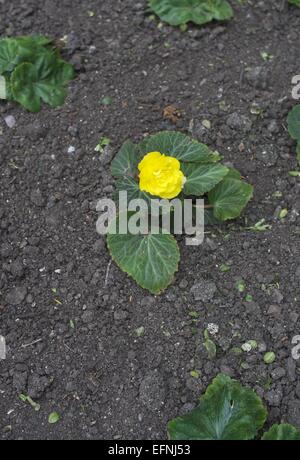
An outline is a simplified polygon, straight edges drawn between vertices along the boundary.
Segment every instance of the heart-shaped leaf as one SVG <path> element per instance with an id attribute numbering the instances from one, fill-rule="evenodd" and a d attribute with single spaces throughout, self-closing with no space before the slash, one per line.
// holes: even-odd
<path id="1" fill-rule="evenodd" d="M 214 209 L 214 214 L 216 218 L 222 221 L 233 219 L 238 217 L 253 195 L 253 188 L 251 185 L 239 180 L 225 177 L 214 189 L 210 191 L 208 195 L 209 203 L 213 205 Z"/>
<path id="2" fill-rule="evenodd" d="M 201 25 L 214 20 L 225 20 L 230 19 L 233 15 L 233 11 L 227 0 L 149 0 L 150 8 L 164 21 L 171 25 L 175 26 L 192 22 L 196 24 Z"/>
<path id="3" fill-rule="evenodd" d="M 262 403 L 261 399 L 251 390 L 242 386 L 240 383 L 223 374 L 219 374 L 207 389 L 205 394 L 200 399 L 200 403 L 198 407 L 184 416 L 175 419 L 169 422 L 168 427 L 168 432 L 171 440 L 246 440 L 254 438 L 265 422 L 267 414 L 266 410 Z"/>
<path id="4" fill-rule="evenodd" d="M 184 188 L 184 193 L 187 195 L 191 195 L 200 196 L 214 188 L 228 173 L 228 168 L 220 164 L 209 164 L 205 165 L 189 163 L 183 163 L 181 168 L 186 178 L 186 182 Z"/>
<path id="5" fill-rule="evenodd" d="M 164 131 L 157 134 L 147 137 L 144 141 L 140 143 L 139 147 L 141 155 L 142 156 L 150 152 L 158 151 L 163 154 L 177 158 L 180 162 L 207 163 L 219 161 L 219 154 L 210 150 L 209 147 L 179 132 L 169 131 Z"/>
<path id="6" fill-rule="evenodd" d="M 264 433 L 262 440 L 300 440 L 300 430 L 293 426 L 289 424 L 275 424 L 270 428 L 268 432 Z"/>
<path id="7" fill-rule="evenodd" d="M 166 234 L 130 235 L 132 234 L 108 234 L 107 239 L 108 248 L 113 259 L 119 266 L 122 270 L 132 277 L 139 285 L 154 294 L 158 294 L 168 286 L 173 281 L 174 275 L 177 270 L 180 257 L 178 245 L 174 237 L 170 235 Z"/>

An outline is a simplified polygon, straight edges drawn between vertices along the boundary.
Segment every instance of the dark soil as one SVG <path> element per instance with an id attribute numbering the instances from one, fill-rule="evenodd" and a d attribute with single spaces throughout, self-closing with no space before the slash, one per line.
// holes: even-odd
<path id="1" fill-rule="evenodd" d="M 71 83 L 69 97 L 64 106 L 54 110 L 45 106 L 39 114 L 31 114 L 14 104 L 0 103 L 0 136 L 1 205 L 0 212 L 0 332 L 7 340 L 7 359 L 0 361 L 0 439 L 165 439 L 167 421 L 195 406 L 199 395 L 218 372 L 228 373 L 254 389 L 261 395 L 269 410 L 269 423 L 287 421 L 300 426 L 300 363 L 291 357 L 292 338 L 300 332 L 300 180 L 287 174 L 296 168 L 295 147 L 286 130 L 286 115 L 293 105 L 291 77 L 300 73 L 300 10 L 280 0 L 233 2 L 236 18 L 228 23 L 198 28 L 191 26 L 186 33 L 157 22 L 147 14 L 146 1 L 118 0 L 55 0 L 44 2 L 33 0 L 0 1 L 0 32 L 2 36 L 40 32 L 59 39 L 66 35 L 70 38 L 62 54 L 78 69 L 77 78 Z M 104 241 L 97 235 L 95 202 L 103 196 L 110 196 L 114 186 L 107 161 L 127 137 L 138 142 L 144 135 L 164 129 L 181 129 L 215 148 L 255 186 L 255 196 L 240 220 L 220 229 L 209 229 L 205 243 L 198 248 L 181 245 L 182 261 L 174 284 L 160 297 L 150 296 L 111 263 Z M 204 331 L 211 322 L 220 327 L 214 339 L 218 347 L 217 357 L 210 361 L 202 344 Z M 162 116 L 163 109 L 172 103 L 184 113 L 176 127 Z M 112 139 L 112 148 L 103 157 L 93 150 L 102 135 Z M 251 338 L 257 341 L 258 349 L 238 356 L 231 351 Z M 245 229 L 263 218 L 273 227 L 263 233 Z M 41 407 L 39 412 L 20 400 L 19 394 L 30 395 Z M 277 359 L 270 366 L 263 362 L 264 351 L 274 351 Z M 56 425 L 48 425 L 48 415 L 55 410 L 62 418 Z M 7 126 L 5 118 L 11 114 L 17 122 L 12 129 Z M 247 291 L 239 293 L 235 283 L 242 278 Z M 105 108 L 100 102 L 104 96 L 112 97 L 113 103 Z M 261 110 L 260 117 L 250 112 L 255 102 Z M 222 264 L 230 265 L 231 271 L 224 273 L 219 271 Z M 280 209 L 289 210 L 287 218 L 279 219 Z M 264 61 L 260 52 L 268 52 L 274 58 Z M 190 377 L 191 370 L 199 370 L 200 378 Z M 202 125 L 203 119 L 211 121 L 211 130 Z M 252 294 L 253 301 L 245 301 L 245 294 Z M 199 313 L 196 321 L 190 311 Z"/>

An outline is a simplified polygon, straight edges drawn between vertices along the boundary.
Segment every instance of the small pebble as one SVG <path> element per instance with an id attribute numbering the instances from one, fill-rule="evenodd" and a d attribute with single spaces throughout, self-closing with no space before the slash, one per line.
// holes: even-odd
<path id="1" fill-rule="evenodd" d="M 14 116 L 10 115 L 9 115 L 4 118 L 6 124 L 9 128 L 13 128 L 16 124 L 16 120 Z"/>

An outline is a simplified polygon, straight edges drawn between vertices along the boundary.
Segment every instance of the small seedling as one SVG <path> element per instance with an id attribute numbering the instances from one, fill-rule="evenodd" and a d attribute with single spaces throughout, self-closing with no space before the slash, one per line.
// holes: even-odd
<path id="1" fill-rule="evenodd" d="M 192 317 L 194 319 L 198 319 L 199 315 L 200 314 L 196 311 L 189 311 L 189 313 L 188 313 L 190 317 Z"/>
<path id="2" fill-rule="evenodd" d="M 245 352 L 249 352 L 257 348 L 257 342 L 254 340 L 250 340 L 246 342 L 241 346 L 241 349 Z"/>
<path id="3" fill-rule="evenodd" d="M 137 336 L 138 337 L 143 337 L 145 332 L 145 330 L 144 326 L 142 326 L 138 327 L 136 330 L 135 328 L 135 333 Z"/>
<path id="4" fill-rule="evenodd" d="M 257 103 L 253 103 L 250 108 L 250 112 L 252 115 L 256 115 L 256 116 L 261 118 L 263 117 L 264 109 L 260 107 Z"/>
<path id="5" fill-rule="evenodd" d="M 267 364 L 271 364 L 275 361 L 276 357 L 275 353 L 273 352 L 267 352 L 266 354 L 265 352 L 264 358 L 264 362 Z"/>
<path id="6" fill-rule="evenodd" d="M 246 287 L 245 282 L 242 280 L 240 280 L 236 283 L 236 287 L 240 293 L 243 293 L 245 291 Z"/>
<path id="7" fill-rule="evenodd" d="M 286 209 L 282 209 L 279 214 L 279 217 L 280 219 L 284 219 L 288 214 L 288 210 Z"/>
<path id="8" fill-rule="evenodd" d="M 248 342 L 251 346 L 252 350 L 257 348 L 258 346 L 257 341 L 253 340 L 249 340 Z"/>
<path id="9" fill-rule="evenodd" d="M 113 99 L 111 97 L 107 96 L 105 98 L 104 96 L 101 100 L 101 104 L 104 106 L 109 106 L 113 103 Z"/>
<path id="10" fill-rule="evenodd" d="M 264 61 L 269 61 L 273 60 L 274 56 L 271 54 L 267 52 L 263 51 L 262 53 L 261 51 L 261 56 Z"/>
<path id="11" fill-rule="evenodd" d="M 56 412 L 52 412 L 52 414 L 51 412 L 48 418 L 48 422 L 49 424 L 53 424 L 57 423 L 60 419 L 60 415 Z"/>
<path id="12" fill-rule="evenodd" d="M 220 272 L 225 273 L 230 271 L 231 269 L 231 267 L 225 264 L 222 264 L 220 267 Z"/>
<path id="13" fill-rule="evenodd" d="M 263 388 L 268 391 L 271 389 L 272 383 L 272 379 L 270 375 L 268 375 L 267 378 L 266 382 L 263 384 Z"/>
<path id="14" fill-rule="evenodd" d="M 245 299 L 246 302 L 252 302 L 253 300 L 253 296 L 250 294 L 246 294 Z"/>
<path id="15" fill-rule="evenodd" d="M 182 24 L 179 26 L 182 33 L 186 32 L 188 29 L 188 25 L 186 24 Z"/>
<path id="16" fill-rule="evenodd" d="M 265 224 L 265 219 L 261 219 L 261 220 L 257 222 L 254 226 L 246 227 L 246 230 L 256 231 L 258 232 L 262 232 L 268 230 L 269 230 L 273 227 L 269 224 Z"/>
<path id="17" fill-rule="evenodd" d="M 200 377 L 200 373 L 196 370 L 192 370 L 190 373 L 191 377 L 195 378 L 199 378 Z"/>
<path id="18" fill-rule="evenodd" d="M 22 394 L 20 394 L 19 397 L 22 402 L 28 403 L 32 406 L 35 411 L 39 411 L 40 409 L 40 404 L 36 403 L 30 396 Z"/>
<path id="19" fill-rule="evenodd" d="M 248 352 L 247 353 L 251 351 L 252 349 L 251 345 L 247 342 L 243 344 L 242 344 L 241 348 L 244 352 Z"/>
<path id="20" fill-rule="evenodd" d="M 110 145 L 111 141 L 108 137 L 102 137 L 97 145 L 94 150 L 97 152 L 102 153 L 103 153 L 104 149 L 109 145 Z"/>

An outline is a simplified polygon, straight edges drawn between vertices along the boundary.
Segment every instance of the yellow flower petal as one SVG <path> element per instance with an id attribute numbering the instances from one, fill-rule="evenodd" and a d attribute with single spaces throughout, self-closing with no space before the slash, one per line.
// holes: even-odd
<path id="1" fill-rule="evenodd" d="M 152 195 L 167 199 L 172 199 L 179 195 L 185 183 L 186 179 L 183 173 L 180 169 L 180 163 L 176 158 L 164 155 L 159 152 L 148 152 L 138 166 L 140 173 L 139 177 L 140 181 L 139 186 L 142 191 L 146 191 Z"/>

